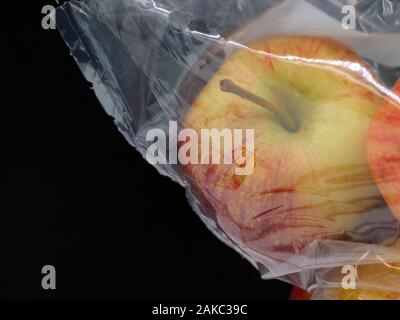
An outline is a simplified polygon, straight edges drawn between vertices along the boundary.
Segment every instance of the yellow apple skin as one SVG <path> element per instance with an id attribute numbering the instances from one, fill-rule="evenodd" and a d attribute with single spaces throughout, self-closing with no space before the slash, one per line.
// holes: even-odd
<path id="1" fill-rule="evenodd" d="M 231 56 L 215 74 L 195 100 L 184 121 L 183 127 L 195 129 L 199 134 L 201 129 L 255 129 L 255 165 L 253 173 L 247 176 L 235 175 L 236 164 L 190 164 L 183 167 L 185 173 L 195 182 L 214 209 L 219 225 L 233 241 L 263 255 L 283 258 L 289 254 L 297 253 L 315 239 L 348 239 L 347 231 L 351 231 L 370 210 L 384 205 L 370 173 L 366 157 L 365 142 L 367 130 L 381 98 L 372 85 L 361 75 L 366 72 L 376 79 L 371 67 L 357 54 L 343 45 L 327 38 L 301 37 L 285 37 L 269 39 L 255 43 Z M 243 88 L 276 104 L 283 104 L 300 123 L 299 131 L 292 133 L 287 131 L 270 111 L 230 93 L 220 91 L 220 81 L 230 79 Z"/>
<path id="2" fill-rule="evenodd" d="M 323 292 L 318 294 L 320 297 L 341 300 L 400 300 L 400 291 L 387 291 L 391 288 L 396 287 L 400 289 L 400 263 L 387 263 L 382 261 L 382 264 L 362 265 L 357 268 L 358 279 L 358 283 L 363 282 L 365 286 L 367 282 L 370 286 L 379 287 L 381 290 L 360 288 L 356 289 L 323 289 Z M 291 300 L 308 300 L 312 299 L 312 295 L 299 288 L 294 287 L 291 294 Z M 392 246 L 400 249 L 400 239 Z"/>
<path id="3" fill-rule="evenodd" d="M 400 291 L 396 292 L 388 291 L 384 289 L 396 287 L 400 289 L 400 263 L 382 263 L 377 265 L 364 265 L 358 267 L 358 275 L 359 281 L 372 283 L 378 285 L 383 290 L 363 289 L 356 289 L 354 290 L 350 289 L 346 290 L 342 289 L 338 300 L 400 300 Z M 393 247 L 400 249 L 400 239 L 395 244 L 394 242 Z M 400 258 L 400 252 L 399 254 L 399 260 Z"/>
<path id="4" fill-rule="evenodd" d="M 392 292 L 381 290 L 383 291 L 368 289 L 354 289 L 356 290 L 350 289 L 346 290 L 342 289 L 336 300 L 400 300 L 400 292 Z M 289 300 L 311 300 L 313 295 L 295 286 L 292 290 Z M 387 273 L 389 277 L 395 275 Z M 379 266 L 375 266 L 375 268 L 379 268 Z M 400 277 L 399 273 L 396 277 Z M 325 290 L 330 290 L 329 288 Z M 388 272 L 388 270 L 385 271 Z"/>
<path id="5" fill-rule="evenodd" d="M 400 294 L 399 292 L 395 292 L 381 291 L 364 289 L 360 289 L 358 290 L 347 290 L 343 292 L 339 298 L 339 300 L 400 300 Z"/>

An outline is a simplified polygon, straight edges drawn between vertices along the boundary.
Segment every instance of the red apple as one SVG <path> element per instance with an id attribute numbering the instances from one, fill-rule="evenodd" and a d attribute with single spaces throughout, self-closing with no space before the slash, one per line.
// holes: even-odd
<path id="1" fill-rule="evenodd" d="M 199 94 L 186 116 L 182 127 L 193 129 L 200 135 L 201 129 L 253 129 L 255 133 L 254 171 L 251 175 L 236 175 L 237 164 L 190 164 L 183 166 L 184 170 L 214 209 L 219 225 L 234 242 L 251 250 L 252 255 L 282 259 L 299 252 L 314 240 L 325 239 L 348 239 L 348 234 L 372 208 L 382 205 L 383 201 L 370 173 L 366 156 L 365 143 L 368 128 L 381 99 L 375 88 L 364 75 L 378 81 L 371 67 L 355 52 L 341 44 L 327 38 L 301 37 L 285 37 L 264 40 L 253 44 L 229 57 Z M 205 157 L 200 151 L 199 158 Z"/>
<path id="2" fill-rule="evenodd" d="M 312 295 L 306 291 L 302 289 L 297 287 L 293 287 L 291 294 L 289 298 L 289 300 L 310 300 Z"/>

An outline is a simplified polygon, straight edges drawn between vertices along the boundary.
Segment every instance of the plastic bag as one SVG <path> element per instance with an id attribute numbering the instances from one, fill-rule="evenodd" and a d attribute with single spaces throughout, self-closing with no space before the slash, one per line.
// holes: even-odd
<path id="1" fill-rule="evenodd" d="M 87 0 L 70 2 L 57 9 L 57 26 L 87 80 L 91 82 L 97 96 L 107 113 L 113 117 L 120 132 L 160 172 L 185 187 L 188 199 L 194 210 L 213 233 L 251 262 L 260 272 L 263 279 L 278 278 L 304 289 L 315 291 L 343 287 L 344 267 L 353 266 L 400 263 L 400 250 L 393 245 L 400 235 L 399 223 L 389 207 L 371 169 L 368 154 L 376 154 L 374 150 L 367 150 L 368 130 L 385 97 L 398 104 L 400 97 L 390 89 L 400 77 L 400 6 L 390 1 L 361 1 L 356 8 L 337 1 L 211 0 Z M 367 276 L 357 280 L 357 288 L 400 291 L 400 276 L 385 283 Z"/>

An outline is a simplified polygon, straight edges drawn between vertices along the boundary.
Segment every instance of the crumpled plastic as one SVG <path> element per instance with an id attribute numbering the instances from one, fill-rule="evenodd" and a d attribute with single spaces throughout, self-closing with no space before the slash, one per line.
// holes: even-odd
<path id="1" fill-rule="evenodd" d="M 299 221 L 296 217 L 304 208 L 290 208 L 289 198 L 277 197 L 277 192 L 291 193 L 286 189 L 255 197 L 246 189 L 241 193 L 220 182 L 231 177 L 231 171 L 222 165 L 185 165 L 167 161 L 170 154 L 179 148 L 182 142 L 171 134 L 171 124 L 177 124 L 177 129 L 192 127 L 198 131 L 197 120 L 204 125 L 201 113 L 191 117 L 194 106 L 205 101 L 201 94 L 220 76 L 217 70 L 230 71 L 223 66 L 236 57 L 258 49 L 256 44 L 271 39 L 290 37 L 329 39 L 351 49 L 363 58 L 368 75 L 352 70 L 368 80 L 378 99 L 383 99 L 400 77 L 400 5 L 390 1 L 362 1 L 357 5 L 355 30 L 343 26 L 343 19 L 349 11 L 341 11 L 346 4 L 339 1 L 211 0 L 85 0 L 68 2 L 57 9 L 57 27 L 86 79 L 92 84 L 95 93 L 106 112 L 112 116 L 117 127 L 131 145 L 156 167 L 160 174 L 167 176 L 185 188 L 189 203 L 205 224 L 217 237 L 244 257 L 259 271 L 263 279 L 277 278 L 306 290 L 318 292 L 317 298 L 323 296 L 321 289 L 342 287 L 343 266 L 350 265 L 356 266 L 400 263 L 400 249 L 392 246 L 400 235 L 399 223 L 381 196 L 373 180 L 361 178 L 366 172 L 365 164 L 348 169 L 343 175 L 330 178 L 337 179 L 340 196 L 324 194 L 324 201 L 337 202 L 337 213 L 332 205 L 330 215 L 323 215 L 322 220 L 307 220 L 310 229 L 301 229 L 301 219 L 308 217 L 307 209 Z M 366 277 L 358 280 L 357 287 L 400 292 L 400 276 L 385 283 L 376 278 Z M 169 141 L 164 154 L 159 150 L 158 158 L 166 159 L 165 163 L 158 163 L 148 155 L 155 140 L 148 138 L 153 129 L 164 131 Z M 343 208 L 353 209 L 357 201 L 366 201 L 364 208 L 355 213 L 351 223 L 340 221 Z M 298 56 L 289 51 L 275 60 L 273 49 L 271 61 L 300 58 L 307 64 L 300 52 Z M 252 184 L 262 192 L 270 183 L 251 176 Z M 328 225 L 335 225 L 335 236 L 321 231 L 321 236 L 315 230 L 324 229 Z M 233 104 L 242 104 L 249 108 L 249 101 L 230 95 Z M 354 193 L 346 193 L 347 188 L 368 188 L 363 200 L 361 189 Z M 353 60 L 342 58 L 336 66 L 352 66 Z M 280 83 L 282 92 L 294 89 L 287 83 Z M 237 70 L 250 79 L 252 75 L 241 70 L 237 63 Z M 296 189 L 297 194 L 305 198 L 306 191 Z M 319 194 L 314 206 L 323 205 Z M 276 185 L 280 185 L 279 167 L 274 169 L 278 172 Z M 271 209 L 271 202 L 283 201 Z M 293 214 L 278 208 L 283 206 Z M 292 171 L 296 172 L 295 158 Z M 345 129 L 338 125 L 337 132 Z M 244 194 L 246 199 L 237 200 Z M 349 195 L 344 202 L 344 193 Z M 220 102 L 215 101 L 216 109 Z M 222 118 L 224 124 L 230 123 Z"/>

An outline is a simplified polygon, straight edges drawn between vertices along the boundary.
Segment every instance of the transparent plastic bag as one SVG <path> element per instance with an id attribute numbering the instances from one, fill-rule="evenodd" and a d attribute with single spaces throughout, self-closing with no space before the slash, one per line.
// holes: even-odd
<path id="1" fill-rule="evenodd" d="M 389 206 L 375 172 L 371 172 L 371 154 L 380 154 L 366 148 L 371 135 L 368 130 L 385 98 L 395 105 L 400 103 L 399 94 L 391 90 L 400 75 L 400 6 L 389 1 L 361 1 L 355 9 L 355 30 L 348 24 L 344 26 L 343 17 L 353 12 L 339 1 L 207 0 L 88 0 L 70 2 L 57 9 L 57 26 L 87 80 L 91 82 L 97 96 L 107 113 L 113 117 L 120 132 L 160 172 L 185 187 L 189 203 L 211 231 L 252 263 L 265 279 L 277 278 L 307 290 L 319 290 L 342 287 L 343 266 L 353 266 L 400 263 L 400 250 L 393 245 L 400 235 L 399 223 Z M 356 286 L 400 292 L 400 275 L 383 284 L 369 277 L 358 279 Z M 399 161 L 394 154 L 390 161 Z"/>

